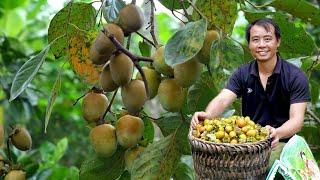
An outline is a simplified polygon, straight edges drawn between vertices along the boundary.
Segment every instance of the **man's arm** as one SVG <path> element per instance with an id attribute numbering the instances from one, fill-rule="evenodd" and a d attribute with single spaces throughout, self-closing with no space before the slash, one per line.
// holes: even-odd
<path id="1" fill-rule="evenodd" d="M 276 147 L 279 141 L 279 139 L 282 139 L 290 137 L 300 131 L 303 125 L 305 111 L 307 106 L 307 104 L 306 102 L 302 102 L 300 103 L 295 103 L 290 105 L 289 118 L 289 120 L 287 121 L 281 126 L 275 129 L 276 128 L 271 128 L 271 136 L 273 139 L 272 143 L 272 147 Z"/>
<path id="2" fill-rule="evenodd" d="M 199 123 L 199 120 L 210 119 L 219 116 L 225 109 L 227 107 L 235 100 L 237 96 L 235 93 L 228 89 L 223 89 L 208 105 L 205 111 L 197 112 L 195 112 L 192 118 L 192 122 L 191 123 L 194 128 L 196 124 Z"/>
<path id="3" fill-rule="evenodd" d="M 206 108 L 205 112 L 208 113 L 210 119 L 211 118 L 217 117 L 221 114 L 222 114 L 225 109 L 226 108 L 230 105 L 231 105 L 234 100 L 235 100 L 237 96 L 235 93 L 228 89 L 223 89 L 208 105 Z"/>

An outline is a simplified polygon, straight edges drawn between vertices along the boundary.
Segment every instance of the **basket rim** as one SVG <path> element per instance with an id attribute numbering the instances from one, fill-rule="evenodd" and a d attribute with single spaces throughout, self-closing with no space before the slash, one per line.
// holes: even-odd
<path id="1" fill-rule="evenodd" d="M 192 134 L 192 126 L 190 126 L 188 136 L 189 141 L 195 141 L 201 143 L 203 143 L 209 145 L 216 145 L 230 147 L 244 147 L 253 146 L 265 143 L 269 143 L 270 148 L 271 146 L 271 139 L 270 133 L 266 139 L 255 142 L 249 142 L 237 144 L 225 143 L 219 143 L 203 140 L 199 138 L 194 137 Z"/>

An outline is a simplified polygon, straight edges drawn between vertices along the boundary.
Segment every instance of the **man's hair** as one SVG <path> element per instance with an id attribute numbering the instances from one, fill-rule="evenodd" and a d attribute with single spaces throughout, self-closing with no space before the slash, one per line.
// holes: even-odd
<path id="1" fill-rule="evenodd" d="M 250 31 L 251 29 L 254 25 L 261 26 L 267 31 L 269 32 L 270 30 L 270 25 L 274 27 L 274 30 L 276 38 L 278 41 L 281 37 L 281 34 L 279 26 L 271 19 L 269 18 L 261 18 L 263 19 L 259 19 L 255 21 L 248 25 L 248 26 L 246 30 L 246 37 L 248 44 L 250 41 Z"/>

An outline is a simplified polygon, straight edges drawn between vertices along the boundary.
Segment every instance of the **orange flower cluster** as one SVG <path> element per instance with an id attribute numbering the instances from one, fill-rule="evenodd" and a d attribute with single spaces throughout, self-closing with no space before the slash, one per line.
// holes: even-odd
<path id="1" fill-rule="evenodd" d="M 68 51 L 69 53 L 69 58 L 71 66 L 75 72 L 81 79 L 87 83 L 92 84 L 93 84 L 97 83 L 99 79 L 99 75 L 102 69 L 102 65 L 94 65 L 90 59 L 90 55 L 89 55 L 91 43 L 88 39 L 82 36 L 78 35 L 77 35 L 70 38 Z"/>

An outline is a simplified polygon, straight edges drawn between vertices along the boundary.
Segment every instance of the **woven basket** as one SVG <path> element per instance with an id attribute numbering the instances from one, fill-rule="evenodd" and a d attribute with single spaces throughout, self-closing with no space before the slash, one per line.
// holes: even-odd
<path id="1" fill-rule="evenodd" d="M 218 179 L 216 180 L 224 179 L 265 179 L 269 159 L 271 151 L 271 137 L 264 140 L 253 143 L 236 144 L 222 143 L 217 143 L 205 141 L 198 138 L 195 138 L 192 134 L 192 129 L 191 127 L 188 136 L 191 147 L 195 171 L 196 171 L 196 179 Z"/>

